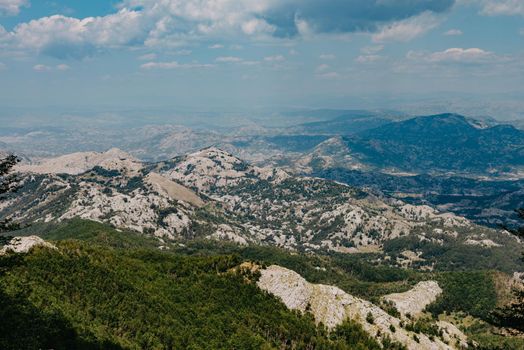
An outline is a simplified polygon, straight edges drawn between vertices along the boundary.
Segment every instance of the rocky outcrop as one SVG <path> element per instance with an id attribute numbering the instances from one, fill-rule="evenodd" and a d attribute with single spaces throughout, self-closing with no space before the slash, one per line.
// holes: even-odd
<path id="1" fill-rule="evenodd" d="M 30 236 L 26 237 L 16 237 L 12 238 L 8 244 L 4 246 L 0 249 L 0 255 L 4 255 L 10 252 L 19 253 L 27 253 L 34 247 L 39 246 L 46 247 L 52 249 L 56 249 L 56 247 L 37 236 Z"/>
<path id="2" fill-rule="evenodd" d="M 294 271 L 274 265 L 260 271 L 261 275 L 257 283 L 258 287 L 281 299 L 284 304 L 290 309 L 311 312 L 317 323 L 322 323 L 331 330 L 348 318 L 360 323 L 366 332 L 373 336 L 380 335 L 378 340 L 385 336 L 403 344 L 410 350 L 435 350 L 456 349 L 453 342 L 446 343 L 439 339 L 431 339 L 426 335 L 413 333 L 402 328 L 401 320 L 390 315 L 379 307 L 367 301 L 348 294 L 337 287 L 310 283 Z"/>
<path id="3" fill-rule="evenodd" d="M 387 295 L 383 297 L 383 300 L 392 303 L 399 312 L 404 316 L 408 315 L 417 316 L 423 312 L 427 306 L 436 300 L 439 295 L 443 292 L 442 290 L 436 281 L 424 281 L 418 283 L 415 287 L 408 291 L 403 293 L 396 293 Z"/>

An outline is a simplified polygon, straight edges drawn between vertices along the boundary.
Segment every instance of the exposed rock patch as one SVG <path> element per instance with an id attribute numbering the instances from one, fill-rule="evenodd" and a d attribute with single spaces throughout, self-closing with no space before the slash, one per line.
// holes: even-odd
<path id="1" fill-rule="evenodd" d="M 15 237 L 11 239 L 9 243 L 0 249 L 0 255 L 4 255 L 9 252 L 20 253 L 28 253 L 33 247 L 37 246 L 41 246 L 46 247 L 52 249 L 56 249 L 56 247 L 37 236 L 30 236 L 26 237 Z"/>
<path id="2" fill-rule="evenodd" d="M 393 340 L 401 343 L 411 350 L 419 350 L 456 349 L 451 345 L 446 344 L 439 339 L 432 340 L 424 334 L 416 334 L 417 342 L 413 333 L 401 328 L 401 320 L 390 315 L 377 306 L 367 301 L 350 295 L 335 286 L 320 285 L 308 283 L 305 279 L 295 272 L 282 267 L 273 265 L 261 271 L 261 276 L 257 284 L 262 289 L 280 298 L 288 308 L 304 312 L 311 311 L 317 323 L 322 323 L 331 330 L 347 319 L 353 319 L 360 323 L 366 332 L 375 337 L 379 333 L 383 336 L 388 336 Z"/>
<path id="3" fill-rule="evenodd" d="M 383 299 L 392 303 L 403 316 L 409 315 L 416 316 L 422 313 L 427 306 L 436 300 L 439 295 L 443 292 L 442 290 L 436 281 L 424 281 L 418 283 L 415 287 L 408 291 L 403 293 L 395 293 L 384 296 Z"/>
<path id="4" fill-rule="evenodd" d="M 146 178 L 146 182 L 152 185 L 158 190 L 163 192 L 173 199 L 186 202 L 191 204 L 199 208 L 205 205 L 205 203 L 196 193 L 189 189 L 177 183 L 166 178 L 159 174 L 151 172 Z"/>

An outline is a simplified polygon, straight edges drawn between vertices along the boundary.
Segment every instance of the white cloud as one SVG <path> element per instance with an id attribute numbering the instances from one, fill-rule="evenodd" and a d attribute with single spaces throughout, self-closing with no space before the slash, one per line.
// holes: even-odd
<path id="1" fill-rule="evenodd" d="M 478 48 L 470 48 L 466 49 L 460 48 L 450 48 L 443 51 L 431 53 L 424 53 L 411 51 L 407 53 L 407 58 L 413 60 L 420 60 L 432 63 L 474 63 L 478 64 L 485 63 L 493 63 L 507 61 L 511 59 L 509 57 L 496 55 L 495 53 Z"/>
<path id="2" fill-rule="evenodd" d="M 7 68 L 7 67 L 4 63 L 0 62 L 0 71 L 8 69 Z"/>
<path id="3" fill-rule="evenodd" d="M 336 58 L 337 57 L 333 54 L 321 54 L 319 57 L 320 59 L 325 60 L 332 60 Z"/>
<path id="4" fill-rule="evenodd" d="M 114 14 L 102 17 L 90 17 L 83 19 L 79 19 L 57 15 L 42 18 L 17 25 L 11 34 L 11 39 L 16 47 L 31 49 L 61 58 L 70 57 L 81 57 L 98 48 L 104 47 L 106 48 L 127 45 L 143 35 L 143 16 L 140 12 L 124 9 Z"/>
<path id="5" fill-rule="evenodd" d="M 222 57 L 217 57 L 215 61 L 217 62 L 228 63 L 235 63 L 242 62 L 243 60 L 242 58 L 233 56 L 220 56 Z"/>
<path id="6" fill-rule="evenodd" d="M 210 45 L 209 48 L 212 49 L 220 49 L 224 48 L 224 45 L 220 44 L 213 44 L 215 45 Z"/>
<path id="7" fill-rule="evenodd" d="M 524 16 L 524 1 L 520 0 L 480 0 L 482 8 L 481 13 L 485 15 L 493 16 L 498 15 L 519 15 Z"/>
<path id="8" fill-rule="evenodd" d="M 286 60 L 284 56 L 280 55 L 275 55 L 273 56 L 268 56 L 264 58 L 265 61 L 270 62 L 282 62 Z"/>
<path id="9" fill-rule="evenodd" d="M 449 36 L 459 36 L 463 35 L 463 32 L 461 30 L 457 29 L 450 29 L 444 33 L 444 35 Z"/>
<path id="10" fill-rule="evenodd" d="M 8 35 L 9 45 L 18 50 L 30 50 L 60 58 L 76 57 L 81 58 L 105 50 L 130 46 L 168 48 L 179 47 L 200 40 L 205 41 L 244 36 L 260 39 L 275 38 L 292 38 L 299 35 L 322 34 L 337 36 L 362 31 L 374 33 L 380 30 L 376 40 L 384 40 L 398 35 L 399 27 L 410 24 L 409 18 L 430 17 L 432 13 L 441 13 L 449 9 L 454 0 L 425 0 L 423 4 L 413 7 L 410 0 L 388 5 L 388 11 L 384 16 L 380 0 L 369 4 L 363 1 L 335 1 L 327 8 L 318 0 L 144 0 L 121 0 L 117 5 L 118 12 L 99 17 L 76 18 L 57 15 L 37 19 L 17 25 Z M 29 0 L 0 0 L 0 9 L 15 12 Z M 388 23 L 399 19 L 407 19 L 389 27 Z M 417 35 L 404 33 L 404 37 Z M 424 12 L 428 11 L 425 15 L 414 17 Z"/>
<path id="11" fill-rule="evenodd" d="M 275 32 L 276 28 L 273 26 L 269 24 L 264 20 L 256 18 L 245 22 L 241 24 L 242 31 L 246 34 L 250 35 L 261 34 L 270 34 L 274 32 Z"/>
<path id="12" fill-rule="evenodd" d="M 380 31 L 372 36 L 373 41 L 378 42 L 397 41 L 401 41 L 405 42 L 410 41 L 422 35 L 436 27 L 440 22 L 441 20 L 431 13 L 426 12 L 421 15 L 404 20 L 392 23 L 392 24 L 384 26 Z"/>
<path id="13" fill-rule="evenodd" d="M 140 67 L 145 70 L 162 69 L 162 70 L 179 69 L 191 69 L 210 68 L 214 66 L 211 64 L 189 63 L 180 63 L 176 61 L 170 62 L 149 62 L 141 65 Z"/>
<path id="14" fill-rule="evenodd" d="M 356 62 L 361 63 L 370 63 L 378 61 L 382 59 L 382 56 L 378 55 L 359 55 L 355 60 Z"/>
<path id="15" fill-rule="evenodd" d="M 0 0 L 0 15 L 17 15 L 20 11 L 21 7 L 25 7 L 29 6 L 29 1 L 27 0 Z"/>

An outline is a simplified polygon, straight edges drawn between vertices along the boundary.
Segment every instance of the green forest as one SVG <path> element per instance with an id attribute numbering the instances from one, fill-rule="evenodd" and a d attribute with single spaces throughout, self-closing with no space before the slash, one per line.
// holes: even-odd
<path id="1" fill-rule="evenodd" d="M 441 313 L 456 312 L 473 316 L 480 322 L 488 321 L 490 312 L 495 308 L 498 298 L 490 271 L 426 273 L 374 265 L 365 259 L 343 254 L 319 255 L 295 254 L 272 247 L 246 247 L 197 240 L 186 245 L 172 244 L 168 251 L 159 251 L 157 240 L 130 232 L 122 232 L 103 224 L 77 219 L 56 225 L 36 225 L 14 233 L 24 235 L 40 232 L 40 236 L 56 245 L 58 250 L 35 248 L 28 254 L 10 254 L 0 257 L 0 314 L 3 321 L 0 325 L 0 349 L 7 349 L 256 349 L 382 349 L 379 343 L 364 332 L 359 324 L 349 320 L 330 333 L 321 325 L 316 325 L 311 315 L 290 311 L 278 300 L 255 287 L 256 274 L 239 273 L 235 267 L 247 260 L 263 265 L 277 264 L 297 271 L 311 282 L 337 285 L 350 293 L 375 301 L 386 293 L 405 291 L 420 280 L 438 279 L 445 292 L 429 309 L 435 316 Z M 485 337 L 486 349 L 495 349 L 499 338 Z M 399 349 L 403 347 L 385 339 L 385 349 Z M 523 348 L 521 342 L 511 342 L 515 349 Z"/>

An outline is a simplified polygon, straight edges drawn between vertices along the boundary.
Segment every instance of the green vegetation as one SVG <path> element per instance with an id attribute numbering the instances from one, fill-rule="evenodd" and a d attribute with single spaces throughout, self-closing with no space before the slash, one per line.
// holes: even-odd
<path id="1" fill-rule="evenodd" d="M 492 315 L 495 322 L 499 325 L 505 327 L 509 327 L 524 332 L 524 289 L 517 287 L 515 287 L 513 291 L 513 300 L 509 304 L 497 309 Z M 524 225 L 510 232 L 519 237 L 524 237 Z M 519 208 L 517 212 L 521 220 L 524 221 L 524 208 Z M 522 258 L 524 261 L 524 256 Z"/>
<path id="2" fill-rule="evenodd" d="M 451 272 L 438 274 L 436 277 L 444 293 L 438 297 L 437 301 L 428 307 L 429 311 L 436 315 L 446 312 L 456 312 L 461 311 L 476 317 L 483 319 L 487 319 L 491 311 L 495 309 L 497 301 L 497 296 L 493 278 L 489 273 L 478 271 L 472 271 L 470 272 Z"/>
<path id="3" fill-rule="evenodd" d="M 57 349 L 130 348 L 259 349 L 312 347 L 318 349 L 379 349 L 378 344 L 363 331 L 358 324 L 349 321 L 331 333 L 315 325 L 310 316 L 291 312 L 277 300 L 262 292 L 253 284 L 245 281 L 254 277 L 230 272 L 232 268 L 245 261 L 253 261 L 263 265 L 277 264 L 295 270 L 311 282 L 337 285 L 350 293 L 377 302 L 380 296 L 387 293 L 405 291 L 418 281 L 437 279 L 445 292 L 428 309 L 435 315 L 455 311 L 489 320 L 489 314 L 498 302 L 492 273 L 483 271 L 445 272 L 418 272 L 377 265 L 375 255 L 352 255 L 336 254 L 324 255 L 292 253 L 273 247 L 243 247 L 232 244 L 204 241 L 188 241 L 183 245 L 162 243 L 154 238 L 116 229 L 104 224 L 76 219 L 58 224 L 39 224 L 10 234 L 19 235 L 38 234 L 45 239 L 55 241 L 60 251 L 36 249 L 29 255 L 11 255 L 0 258 L 1 318 L 5 320 L 0 328 L 0 348 L 10 349 L 9 344 L 17 344 L 17 348 L 25 349 L 53 347 Z M 435 336 L 439 335 L 429 319 L 422 322 L 412 322 L 404 327 Z M 473 329 L 467 333 L 482 344 L 495 344 L 496 336 L 487 331 Z M 402 349 L 398 345 L 383 339 L 390 349 Z M 163 244 L 170 249 L 164 253 L 157 249 Z M 25 335 L 26 343 L 12 341 Z M 518 344 L 511 338 L 508 344 Z M 37 327 L 29 320 L 37 320 Z M 10 325 L 16 325 L 15 332 Z"/>
<path id="4" fill-rule="evenodd" d="M 311 318 L 288 310 L 276 299 L 261 291 L 252 283 L 247 283 L 244 276 L 228 271 L 241 262 L 235 256 L 190 257 L 147 250 L 116 250 L 77 241 L 63 241 L 57 243 L 59 251 L 37 248 L 27 255 L 9 255 L 0 258 L 0 280 L 2 324 L 0 330 L 0 349 L 68 348 L 103 349 L 113 348 L 140 349 L 240 349 L 303 348 L 312 347 L 320 349 L 380 349 L 380 345 L 355 324 L 348 321 L 331 334 L 316 326 Z"/>
<path id="5" fill-rule="evenodd" d="M 46 240 L 58 241 L 71 239 L 88 242 L 114 248 L 155 248 L 159 246 L 159 241 L 155 238 L 131 231 L 117 229 L 105 224 L 93 221 L 78 219 L 74 219 L 58 223 L 40 224 L 27 227 L 18 231 L 10 232 L 11 236 L 20 236 L 37 235 Z"/>
<path id="6" fill-rule="evenodd" d="M 16 175 L 11 174 L 13 167 L 20 161 L 15 155 L 10 155 L 1 159 L 0 160 L 0 200 L 4 199 L 6 195 L 16 190 L 18 186 L 18 180 Z M 13 228 L 12 223 L 8 220 L 0 221 L 0 232 L 7 231 Z"/>
<path id="7" fill-rule="evenodd" d="M 422 241 L 417 237 L 413 235 L 409 235 L 391 240 L 384 243 L 384 252 L 390 255 L 394 258 L 401 252 L 405 250 L 418 251 L 422 252 L 421 258 L 425 259 L 424 265 L 433 265 L 435 270 L 440 271 L 466 271 L 483 269 L 484 270 L 496 270 L 508 273 L 522 269 L 522 263 L 520 259 L 521 252 L 520 249 L 510 249 L 507 247 L 512 247 L 519 248 L 511 237 L 507 237 L 507 246 L 487 248 L 479 246 L 466 245 L 454 238 L 450 237 L 439 237 L 445 241 L 445 244 L 440 244 L 428 241 Z"/>

